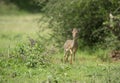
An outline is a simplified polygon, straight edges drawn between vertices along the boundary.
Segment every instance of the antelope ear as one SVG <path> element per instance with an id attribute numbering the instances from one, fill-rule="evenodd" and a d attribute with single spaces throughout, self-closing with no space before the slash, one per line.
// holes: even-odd
<path id="1" fill-rule="evenodd" d="M 70 30 L 72 31 L 71 32 L 73 33 L 74 32 L 74 28 Z"/>
<path id="2" fill-rule="evenodd" d="M 73 28 L 72 31 L 72 33 L 75 33 L 76 32 L 76 28 Z"/>

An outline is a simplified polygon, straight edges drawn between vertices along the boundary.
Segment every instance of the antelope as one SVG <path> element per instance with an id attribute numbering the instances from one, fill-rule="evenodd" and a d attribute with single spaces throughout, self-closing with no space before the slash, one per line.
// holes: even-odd
<path id="1" fill-rule="evenodd" d="M 75 62 L 75 55 L 78 48 L 78 42 L 77 42 L 79 30 L 80 29 L 74 28 L 73 27 L 72 34 L 73 39 L 71 40 L 67 40 L 64 44 L 64 62 L 68 61 L 69 56 L 71 56 L 70 63 L 71 65 L 72 63 L 72 58 Z"/>

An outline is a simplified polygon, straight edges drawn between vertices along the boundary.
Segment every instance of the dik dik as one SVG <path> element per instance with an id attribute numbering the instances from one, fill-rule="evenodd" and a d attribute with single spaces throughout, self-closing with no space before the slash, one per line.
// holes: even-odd
<path id="1" fill-rule="evenodd" d="M 75 62 L 75 55 L 78 48 L 78 42 L 77 42 L 79 30 L 80 29 L 74 28 L 73 27 L 72 34 L 73 39 L 71 40 L 67 40 L 64 45 L 64 62 L 68 61 L 68 57 L 71 56 L 70 63 L 71 65 L 72 63 L 72 58 Z"/>

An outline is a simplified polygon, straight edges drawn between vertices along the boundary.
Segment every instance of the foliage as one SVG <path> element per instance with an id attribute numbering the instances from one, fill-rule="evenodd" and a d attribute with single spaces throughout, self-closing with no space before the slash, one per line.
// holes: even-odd
<path id="1" fill-rule="evenodd" d="M 120 48 L 120 43 L 119 45 L 120 40 L 120 36 L 119 31 L 120 33 L 120 27 L 119 29 L 120 25 L 120 16 L 119 15 L 115 15 L 113 19 L 110 19 L 110 21 L 106 21 L 102 24 L 106 25 L 103 27 L 108 28 L 108 29 L 110 33 L 109 32 L 109 36 L 106 37 L 105 42 L 106 43 L 105 46 L 108 47 L 109 47 L 115 50 L 119 50 Z M 109 42 L 109 43 L 108 44 L 108 42 Z"/>
<path id="2" fill-rule="evenodd" d="M 22 43 L 18 44 L 18 45 L 15 49 L 12 54 L 13 54 L 13 57 L 15 57 L 19 59 L 29 68 L 34 68 L 39 66 L 40 65 L 44 67 L 47 67 L 49 64 L 51 56 L 49 56 L 51 55 L 47 56 L 47 53 L 43 51 L 47 49 L 45 47 L 43 43 L 42 45 L 40 41 L 35 42 L 37 41 L 34 40 L 33 39 L 29 42 L 30 43 Z M 31 42 L 32 40 L 33 40 L 33 42 Z"/>
<path id="3" fill-rule="evenodd" d="M 120 81 L 120 77 L 119 79 L 120 74 L 119 71 L 120 67 L 119 63 L 106 63 L 105 61 L 103 65 L 103 62 L 97 60 L 90 56 L 88 60 L 87 58 L 88 58 L 87 54 L 85 57 L 85 54 L 82 58 L 85 60 L 78 61 L 74 63 L 74 65 L 65 64 L 59 63 L 55 61 L 48 67 L 43 67 L 39 66 L 39 67 L 30 68 L 26 66 L 22 63 L 16 59 L 14 58 L 1 58 L 0 61 L 0 70 L 1 70 L 0 74 L 1 74 L 0 78 L 0 82 L 5 83 L 16 83 L 18 80 L 18 83 L 24 82 L 29 83 L 29 82 L 33 83 L 38 82 L 56 82 L 60 83 L 67 82 L 71 83 L 78 82 L 78 83 L 81 82 L 97 83 L 119 83 Z"/>
<path id="4" fill-rule="evenodd" d="M 95 45 L 106 43 L 105 38 L 111 35 L 111 30 L 110 30 L 106 27 L 104 27 L 103 23 L 109 20 L 109 14 L 110 12 L 114 12 L 119 6 L 120 4 L 119 0 L 85 0 L 76 0 L 72 1 L 68 0 L 63 1 L 59 0 L 49 0 L 49 1 L 46 6 L 45 6 L 43 10 L 45 11 L 46 16 L 50 17 L 49 18 L 49 28 L 52 28 L 54 31 L 54 37 L 59 43 L 67 38 L 67 34 L 68 35 L 72 34 L 70 32 L 73 27 L 80 28 L 81 30 L 80 34 L 80 38 L 83 42 L 82 41 L 83 46 L 97 46 Z M 118 15 L 119 9 L 115 12 L 117 12 Z M 109 43 L 108 41 L 107 43 Z"/>
<path id="5" fill-rule="evenodd" d="M 119 83 L 120 81 L 120 74 L 119 69 L 120 71 L 120 66 L 119 62 L 110 63 L 106 54 L 106 51 L 101 50 L 97 51 L 96 52 L 96 53 L 91 55 L 88 51 L 90 49 L 85 49 L 87 53 L 85 53 L 81 50 L 77 55 L 76 57 L 76 61 L 71 65 L 68 63 L 65 64 L 60 61 L 61 57 L 63 57 L 63 53 L 58 53 L 54 54 L 56 49 L 57 48 L 51 47 L 51 45 L 49 44 L 55 45 L 61 45 L 61 39 L 63 42 L 66 38 L 66 35 L 70 35 L 70 29 L 74 27 L 81 28 L 81 32 L 80 34 L 82 45 L 85 46 L 82 44 L 92 45 L 105 41 L 105 46 L 107 45 L 110 40 L 112 44 L 110 44 L 106 47 L 113 46 L 113 42 L 111 40 L 117 39 L 115 34 L 109 29 L 105 26 L 103 24 L 104 21 L 108 20 L 107 16 L 109 12 L 109 11 L 113 11 L 118 5 L 115 4 L 119 4 L 114 0 L 109 1 L 113 4 L 114 7 L 110 7 L 111 5 L 105 0 L 106 2 L 107 3 L 102 3 L 104 1 L 88 0 L 83 1 L 81 0 L 75 0 L 71 2 L 70 0 L 61 1 L 55 0 L 48 0 L 50 1 L 47 5 L 46 7 L 50 7 L 51 9 L 56 11 L 50 11 L 46 12 L 49 17 L 50 18 L 45 19 L 46 22 L 49 22 L 49 26 L 51 28 L 47 30 L 49 31 L 44 34 L 42 32 L 43 32 L 41 27 L 40 26 L 41 32 L 38 33 L 39 37 L 35 39 L 35 38 L 28 37 L 28 40 L 20 41 L 22 39 L 21 35 L 11 37 L 10 27 L 10 25 L 7 29 L 9 33 L 10 32 L 9 34 L 3 34 L 2 32 L 0 38 L 11 39 L 16 40 L 17 37 L 18 39 L 19 43 L 18 44 L 14 50 L 6 55 L 0 55 L 0 82 L 3 83 L 36 83 L 40 82 L 45 83 L 49 82 L 54 83 L 54 82 L 59 83 L 74 83 L 78 82 L 83 83 Z M 48 33 L 52 31 L 50 29 L 52 29 L 53 34 L 51 34 L 50 38 L 46 33 Z M 99 39 L 100 31 L 103 35 L 102 34 L 103 39 Z M 18 29 L 18 33 L 17 31 L 12 31 L 17 33 L 15 34 L 17 35 L 20 31 Z M 103 4 L 105 4 L 109 6 L 105 6 L 102 10 Z M 26 22 L 22 21 L 21 25 L 25 26 L 22 22 L 27 23 L 27 19 Z M 96 4 L 100 7 L 101 5 L 101 8 L 97 8 Z M 22 29 L 27 33 L 28 30 Z M 4 22 L 2 26 L 6 25 L 6 20 L 4 25 Z M 29 24 L 31 28 L 31 22 L 27 24 Z M 101 32 L 105 30 L 105 33 Z M 59 42 L 56 44 L 55 41 Z M 103 11 L 105 10 L 105 11 L 103 15 Z M 92 19 L 97 19 L 95 20 L 90 20 Z M 29 29 L 30 30 L 29 26 L 27 26 Z M 56 6 L 60 6 L 60 8 L 58 7 Z M 29 18 L 32 17 L 31 15 Z M 43 36 L 39 35 L 42 34 Z M 86 39 L 89 38 L 90 36 L 90 39 Z M 98 57 L 94 56 L 97 55 Z M 103 61 L 99 60 L 102 59 Z M 81 11 L 78 10 L 81 9 Z M 33 30 L 30 31 L 33 32 Z M 98 37 L 99 41 L 97 39 Z M 88 9 L 90 8 L 91 10 Z"/>

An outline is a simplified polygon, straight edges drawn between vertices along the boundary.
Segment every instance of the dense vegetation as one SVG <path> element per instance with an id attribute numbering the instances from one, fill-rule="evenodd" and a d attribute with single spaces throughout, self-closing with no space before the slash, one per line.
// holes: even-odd
<path id="1" fill-rule="evenodd" d="M 49 27 L 56 31 L 54 33 L 55 38 L 58 38 L 59 41 L 60 39 L 60 42 L 65 40 L 67 36 L 71 34 L 70 31 L 73 27 L 80 28 L 81 30 L 80 34 L 80 38 L 79 38 L 81 42 L 82 46 L 82 47 L 87 46 L 91 47 L 94 46 L 98 46 L 98 45 L 106 47 L 106 45 L 113 44 L 114 41 L 111 40 L 113 40 L 120 41 L 120 40 L 116 38 L 118 38 L 120 34 L 115 35 L 113 32 L 113 30 L 109 28 L 110 22 L 109 24 L 110 17 L 109 19 L 109 14 L 111 13 L 116 16 L 120 14 L 120 7 L 119 9 L 120 1 L 118 0 L 99 0 L 101 1 L 95 0 L 76 0 L 72 1 L 68 0 L 63 1 L 59 0 L 60 1 L 54 0 L 49 0 L 49 2 L 46 7 L 44 7 L 45 14 L 50 18 L 50 22 Z M 120 31 L 118 26 L 113 27 L 118 30 L 116 31 Z M 107 23 L 105 22 L 108 22 L 107 26 L 103 24 Z M 113 21 L 113 25 L 114 24 L 117 22 Z M 58 36 L 62 36 L 59 38 L 58 37 Z M 66 37 L 65 38 L 65 39 L 62 38 Z M 113 45 L 112 47 L 114 47 Z M 115 38 L 117 39 L 114 39 Z"/>
<path id="2" fill-rule="evenodd" d="M 15 11 L 19 11 L 20 16 L 16 16 L 19 14 L 9 16 L 9 11 L 4 15 L 5 11 L 0 18 L 0 22 L 1 20 L 0 27 L 0 48 L 0 63 L 0 83 L 34 83 L 38 82 L 43 83 L 120 83 L 120 66 L 119 61 L 112 61 L 109 56 L 112 50 L 120 50 L 120 28 L 119 30 L 120 22 L 120 1 L 118 0 L 60 0 L 2 0 L 0 2 L 9 3 L 8 7 L 15 4 L 17 9 L 12 9 Z M 76 61 L 71 65 L 68 63 L 63 63 L 63 45 L 66 39 L 71 39 L 71 31 L 73 27 L 80 28 L 79 39 L 79 47 L 78 51 L 76 55 Z M 38 14 L 28 15 L 30 14 L 22 15 L 18 9 L 23 10 L 29 12 L 39 12 Z M 110 19 L 109 15 L 110 13 L 114 15 L 114 19 Z M 3 9 L 5 8 L 0 8 L 0 12 Z M 3 51 L 4 46 L 6 51 Z M 39 27 L 39 30 L 35 29 Z M 42 14 L 39 13 L 42 11 Z M 36 34 L 33 33 L 36 32 Z"/>

